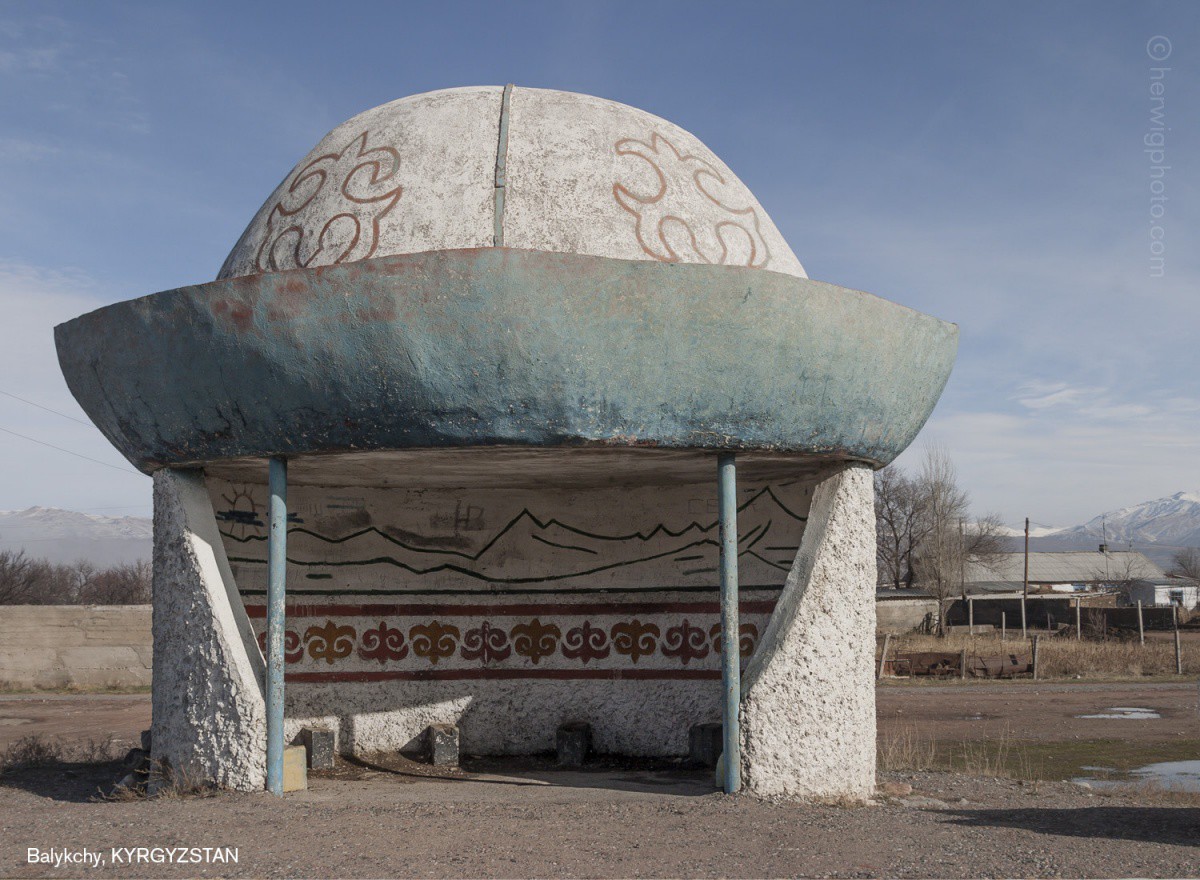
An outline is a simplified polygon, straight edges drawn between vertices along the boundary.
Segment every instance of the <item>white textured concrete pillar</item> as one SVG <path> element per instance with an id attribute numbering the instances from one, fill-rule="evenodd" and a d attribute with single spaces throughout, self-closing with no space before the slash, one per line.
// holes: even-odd
<path id="1" fill-rule="evenodd" d="M 152 698 L 152 760 L 184 783 L 212 783 L 235 790 L 262 790 L 265 782 L 265 742 L 264 663 L 226 558 L 201 472 L 161 469 L 154 475 L 153 627 L 154 655 Z"/>
<path id="2" fill-rule="evenodd" d="M 852 465 L 823 481 L 815 491 L 800 549 L 764 636 L 743 677 L 741 713 L 743 786 L 755 794 L 817 799 L 834 798 L 866 799 L 874 793 L 876 723 L 873 667 L 875 639 L 875 537 L 872 470 L 865 465 Z"/>

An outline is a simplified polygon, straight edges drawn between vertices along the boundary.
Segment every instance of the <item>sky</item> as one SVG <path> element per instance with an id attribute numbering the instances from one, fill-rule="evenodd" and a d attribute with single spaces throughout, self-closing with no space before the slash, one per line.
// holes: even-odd
<path id="1" fill-rule="evenodd" d="M 940 404 L 900 466 L 915 470 L 928 443 L 949 451 L 977 514 L 998 513 L 1005 521 L 1073 525 L 1109 510 L 1200 486 L 1200 3 L 886 2 L 428 2 L 36 2 L 0 3 L 0 510 L 42 505 L 118 515 L 150 512 L 150 479 L 135 472 L 89 423 L 60 378 L 52 326 L 106 304 L 212 279 L 250 218 L 277 184 L 328 130 L 358 112 L 399 97 L 440 88 L 509 82 L 593 94 L 654 112 L 697 134 L 752 189 L 813 278 L 865 290 L 959 325 L 959 359 Z"/>

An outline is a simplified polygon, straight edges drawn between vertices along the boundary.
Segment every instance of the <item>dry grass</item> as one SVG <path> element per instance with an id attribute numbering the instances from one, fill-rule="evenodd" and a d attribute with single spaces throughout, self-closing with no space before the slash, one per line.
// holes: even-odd
<path id="1" fill-rule="evenodd" d="M 1200 807 L 1200 792 L 1183 790 L 1155 782 L 1129 782 L 1099 787 L 1094 790 L 1094 794 L 1103 797 L 1129 798 L 1140 802 L 1183 807 Z"/>
<path id="2" fill-rule="evenodd" d="M 917 772 L 932 769 L 937 765 L 937 748 L 933 742 L 920 739 L 910 725 L 881 733 L 877 740 L 877 765 L 879 770 L 888 772 L 911 771 Z"/>
<path id="3" fill-rule="evenodd" d="M 0 772 L 38 767 L 46 767 L 64 764 L 83 764 L 104 763 L 118 759 L 120 750 L 111 736 L 101 740 L 89 739 L 85 742 L 69 744 L 58 737 L 35 735 L 21 738 L 0 753 Z"/>
<path id="4" fill-rule="evenodd" d="M 0 752 L 0 774 L 37 769 L 53 769 L 69 765 L 94 764 L 106 764 L 123 758 L 123 750 L 111 737 L 101 740 L 90 739 L 75 743 L 68 743 L 59 737 L 34 735 L 22 738 Z M 95 800 L 136 800 L 146 797 L 145 781 L 154 780 L 154 796 L 160 798 L 209 797 L 221 792 L 216 786 L 186 771 L 180 771 L 163 764 L 152 766 L 149 771 L 142 771 L 142 783 L 129 788 L 118 786 L 97 795 Z M 120 771 L 123 777 L 129 768 Z"/>
<path id="5" fill-rule="evenodd" d="M 877 768 L 885 772 L 919 772 L 933 770 L 948 770 L 976 777 L 1007 778 L 1032 781 L 1044 778 L 1043 769 L 1022 743 L 1015 741 L 1008 732 L 998 738 L 986 741 L 965 740 L 955 743 L 923 740 L 912 727 L 901 727 L 894 730 L 881 731 L 877 743 Z"/>
<path id="6" fill-rule="evenodd" d="M 1039 678 L 1090 678 L 1094 679 L 1137 678 L 1149 675 L 1174 676 L 1176 668 L 1173 640 L 1169 638 L 1148 638 L 1144 646 L 1135 641 L 1077 639 L 1066 636 L 1045 636 L 1039 640 Z M 996 656 L 1009 653 L 1028 654 L 1032 651 L 1031 641 L 1011 637 L 1002 641 L 999 634 L 971 635 L 954 633 L 943 638 L 928 635 L 912 634 L 893 638 L 888 654 L 915 652 L 958 652 L 965 648 L 973 654 Z M 1184 642 L 1182 650 L 1184 675 L 1200 675 L 1200 650 L 1194 640 L 1189 639 Z M 882 644 L 880 639 L 876 654 L 877 663 Z"/>
<path id="7" fill-rule="evenodd" d="M 1043 778 L 1042 768 L 1036 764 L 1029 751 L 1024 745 L 1013 740 L 1012 736 L 1006 732 L 996 739 L 984 741 L 973 741 L 965 740 L 959 744 L 956 750 L 959 754 L 950 756 L 950 766 L 972 776 L 1026 780 L 1035 780 Z"/>

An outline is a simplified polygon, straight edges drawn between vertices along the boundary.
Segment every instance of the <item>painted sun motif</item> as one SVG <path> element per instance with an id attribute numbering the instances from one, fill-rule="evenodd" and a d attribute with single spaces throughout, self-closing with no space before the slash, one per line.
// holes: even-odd
<path id="1" fill-rule="evenodd" d="M 256 532 L 265 526 L 259 514 L 260 509 L 253 497 L 251 487 L 243 486 L 231 486 L 231 493 L 220 496 L 227 506 L 224 510 L 216 512 L 215 517 L 221 525 L 224 533 L 233 537 L 244 538 L 248 532 Z"/>

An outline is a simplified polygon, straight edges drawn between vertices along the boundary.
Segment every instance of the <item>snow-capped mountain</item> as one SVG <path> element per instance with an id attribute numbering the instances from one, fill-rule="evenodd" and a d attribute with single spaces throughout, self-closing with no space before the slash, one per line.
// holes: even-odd
<path id="1" fill-rule="evenodd" d="M 1031 549 L 1039 551 L 1095 550 L 1104 540 L 1112 550 L 1134 549 L 1140 551 L 1166 571 L 1172 568 L 1174 556 L 1184 547 L 1200 547 L 1200 492 L 1178 492 L 1180 493 L 1101 514 L 1081 525 L 1057 529 L 1049 528 L 1031 528 Z M 1023 529 L 1006 529 L 1006 549 L 1016 552 L 1023 548 Z"/>
<path id="2" fill-rule="evenodd" d="M 1031 538 L 1040 538 L 1058 534 L 1064 530 L 1060 528 L 1048 527 L 1031 527 L 1029 534 Z M 1000 526 L 999 531 L 1002 536 L 1009 537 L 1024 537 L 1024 530 L 1005 526 Z"/>
<path id="3" fill-rule="evenodd" d="M 1077 535 L 1098 538 L 1105 537 L 1113 547 L 1130 542 L 1182 546 L 1200 546 L 1200 492 L 1180 492 L 1168 497 L 1161 498 L 1102 514 L 1082 525 L 1059 531 L 1058 535 Z"/>
<path id="4" fill-rule="evenodd" d="M 152 544 L 152 521 L 147 517 L 94 515 L 54 508 L 32 507 L 22 511 L 0 511 L 0 550 L 24 550 L 28 556 L 63 563 L 85 560 L 97 566 L 106 566 L 150 559 Z"/>

